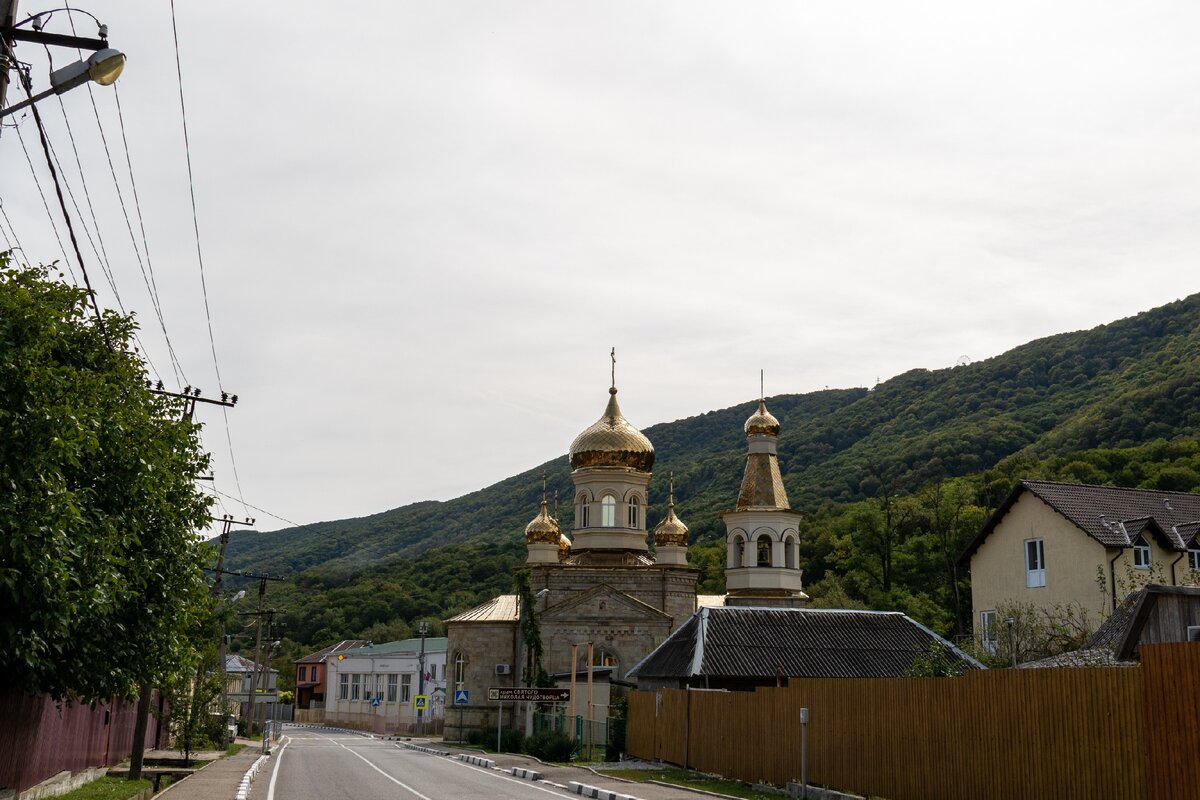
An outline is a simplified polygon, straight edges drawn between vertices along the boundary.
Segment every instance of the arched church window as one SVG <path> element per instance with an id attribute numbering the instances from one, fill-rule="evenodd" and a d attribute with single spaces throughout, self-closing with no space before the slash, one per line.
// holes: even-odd
<path id="1" fill-rule="evenodd" d="M 784 540 L 785 558 L 785 566 L 789 569 L 797 569 L 797 557 L 798 545 L 793 537 L 789 536 Z"/>
<path id="2" fill-rule="evenodd" d="M 756 542 L 757 554 L 757 566 L 762 567 L 767 567 L 771 566 L 771 538 L 766 534 L 759 536 Z"/>
<path id="3" fill-rule="evenodd" d="M 583 495 L 580 499 L 579 524 L 579 527 L 584 528 L 589 527 L 590 515 L 590 510 L 589 499 L 587 495 Z"/>
<path id="4" fill-rule="evenodd" d="M 601 527 L 615 527 L 616 498 L 611 495 L 606 495 L 602 497 L 601 506 Z"/>
<path id="5" fill-rule="evenodd" d="M 743 561 L 745 542 L 740 535 L 734 538 L 733 545 L 733 552 L 731 562 L 731 568 L 739 568 L 743 566 Z"/>
<path id="6" fill-rule="evenodd" d="M 628 527 L 633 528 L 637 528 L 639 525 L 639 503 L 637 497 L 634 497 L 630 499 L 628 510 Z"/>

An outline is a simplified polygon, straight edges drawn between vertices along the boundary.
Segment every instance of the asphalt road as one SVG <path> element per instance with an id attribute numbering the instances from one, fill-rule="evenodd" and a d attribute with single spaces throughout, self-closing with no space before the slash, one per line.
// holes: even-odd
<path id="1" fill-rule="evenodd" d="M 502 800 L 549 800 L 553 798 L 579 798 L 564 791 L 445 758 L 397 747 L 395 743 L 353 735 L 311 730 L 288 729 L 284 746 L 276 748 L 269 769 L 256 778 L 250 796 L 251 800 L 452 800 L 463 798 L 484 798 Z"/>

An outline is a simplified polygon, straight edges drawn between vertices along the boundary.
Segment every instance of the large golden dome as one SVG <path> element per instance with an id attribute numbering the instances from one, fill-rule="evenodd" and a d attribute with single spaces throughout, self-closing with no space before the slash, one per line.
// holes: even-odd
<path id="1" fill-rule="evenodd" d="M 764 399 L 760 399 L 757 411 L 746 420 L 744 428 L 746 435 L 761 435 L 778 436 L 780 431 L 780 422 L 767 410 Z"/>
<path id="2" fill-rule="evenodd" d="M 649 473 L 652 468 L 656 456 L 650 440 L 623 417 L 616 399 L 617 389 L 610 388 L 610 399 L 602 417 L 576 437 L 570 447 L 569 456 L 572 469 L 591 467 L 620 467 Z"/>

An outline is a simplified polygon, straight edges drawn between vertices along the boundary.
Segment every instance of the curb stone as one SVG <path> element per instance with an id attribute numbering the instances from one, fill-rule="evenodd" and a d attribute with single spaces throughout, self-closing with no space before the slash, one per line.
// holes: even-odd
<path id="1" fill-rule="evenodd" d="M 510 771 L 512 775 L 525 779 L 533 781 L 542 781 L 544 777 L 543 773 L 530 769 L 519 767 L 512 767 Z"/>
<path id="2" fill-rule="evenodd" d="M 250 790 L 251 785 L 261 766 L 270 756 L 262 755 L 255 761 L 243 776 L 235 794 L 235 800 L 247 800 Z"/>
<path id="3" fill-rule="evenodd" d="M 572 780 L 568 785 L 568 791 L 577 794 L 599 800 L 638 800 L 638 798 L 628 795 L 621 794 L 613 791 L 580 783 Z"/>
<path id="4" fill-rule="evenodd" d="M 476 756 L 464 754 L 459 754 L 459 760 L 463 762 L 490 769 L 494 769 L 496 765 L 494 760 L 484 758 Z"/>

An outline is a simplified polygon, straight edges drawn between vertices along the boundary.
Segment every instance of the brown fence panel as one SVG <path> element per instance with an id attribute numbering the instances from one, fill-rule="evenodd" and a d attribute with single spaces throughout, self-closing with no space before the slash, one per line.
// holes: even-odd
<path id="1" fill-rule="evenodd" d="M 30 696 L 5 688 L 0 695 L 0 790 L 9 789 L 21 792 L 63 771 L 75 773 L 88 768 L 112 765 L 129 757 L 132 748 L 136 703 L 120 699 L 93 706 L 83 705 L 77 702 L 60 704 L 45 696 Z M 153 747 L 160 736 L 158 721 L 151 715 L 147 729 L 146 746 Z"/>
<path id="2" fill-rule="evenodd" d="M 630 692 L 627 697 L 627 711 L 626 748 L 628 753 L 644 759 L 655 759 L 655 738 L 657 727 L 655 713 L 656 693 L 648 692 Z"/>
<path id="3" fill-rule="evenodd" d="M 1145 709 L 1145 737 L 1148 747 L 1149 795 L 1157 800 L 1193 800 L 1200 792 L 1200 679 L 1200 642 L 1144 645 L 1140 648 L 1145 676 L 1143 684 L 1143 698 Z"/>
<path id="4" fill-rule="evenodd" d="M 1015 796 L 1036 800 L 1094 800 L 1100 796 L 1137 800 L 1168 795 L 1148 794 L 1141 669 L 1001 670 L 973 672 L 956 679 L 793 679 L 788 688 L 725 693 L 661 691 L 657 719 L 651 702 L 630 699 L 630 754 L 651 757 L 747 781 L 763 780 L 779 785 L 800 778 L 800 708 L 808 707 L 811 716 L 807 732 L 810 783 L 898 800 L 924 800 L 931 797 L 970 800 L 1007 800 Z M 633 736 L 634 729 L 655 726 L 655 742 Z"/>

